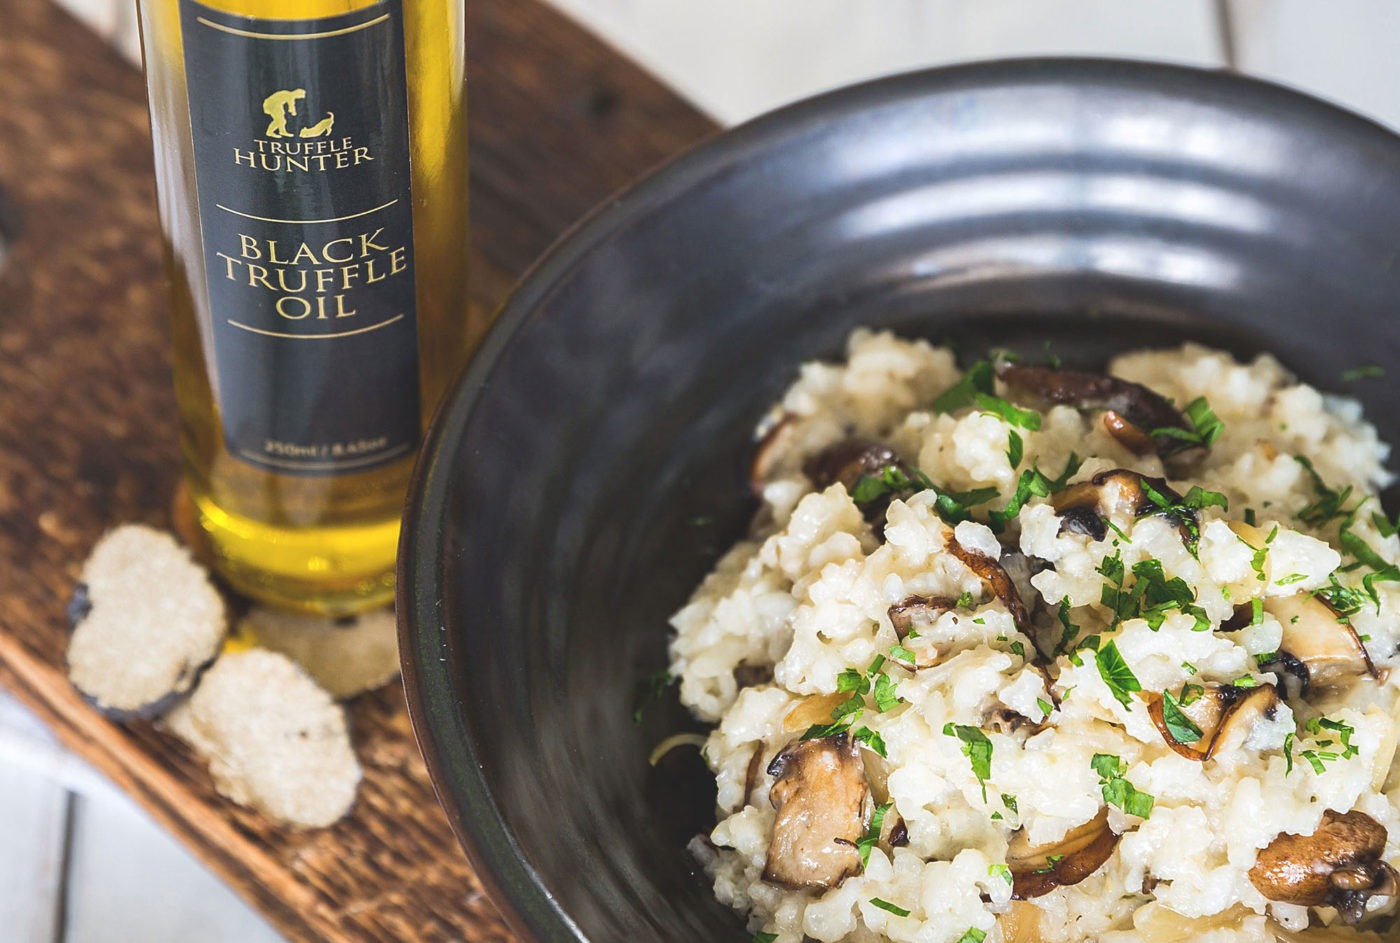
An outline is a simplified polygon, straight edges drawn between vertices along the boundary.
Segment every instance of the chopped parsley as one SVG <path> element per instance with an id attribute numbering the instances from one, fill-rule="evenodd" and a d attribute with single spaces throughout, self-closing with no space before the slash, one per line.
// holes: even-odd
<path id="1" fill-rule="evenodd" d="M 1000 877 L 1009 885 L 1014 885 L 1014 878 L 1008 864 L 993 864 L 989 866 L 988 873 L 990 877 Z"/>
<path id="2" fill-rule="evenodd" d="M 857 842 L 862 868 L 868 864 L 871 851 L 878 843 L 882 833 L 884 820 L 894 803 L 890 801 L 876 807 L 872 817 L 870 825 L 865 834 Z"/>
<path id="3" fill-rule="evenodd" d="M 880 734 L 867 727 L 863 726 L 854 731 L 853 737 L 857 742 L 864 745 L 883 758 L 887 758 L 887 748 Z"/>
<path id="4" fill-rule="evenodd" d="M 935 488 L 934 483 L 923 473 L 916 469 L 907 469 L 896 462 L 883 467 L 878 473 L 861 475 L 850 493 L 851 499 L 859 506 L 863 507 L 886 496 L 912 493 Z"/>
<path id="5" fill-rule="evenodd" d="M 1036 411 L 1017 407 L 1001 397 L 979 391 L 974 394 L 974 401 L 979 409 L 988 414 L 993 415 L 1012 425 L 1032 431 L 1039 430 L 1042 418 Z"/>
<path id="6" fill-rule="evenodd" d="M 637 682 L 634 691 L 634 700 L 633 723 L 639 727 L 642 723 L 644 710 L 648 701 L 660 700 L 669 686 L 677 680 L 668 670 L 662 669 Z"/>
<path id="7" fill-rule="evenodd" d="M 878 733 L 865 727 L 853 730 L 855 723 L 868 707 L 865 697 L 868 693 L 873 697 L 876 711 L 882 713 L 895 707 L 900 700 L 896 692 L 898 681 L 882 671 L 888 662 L 884 655 L 876 655 L 865 672 L 852 668 L 845 669 L 837 675 L 837 692 L 851 695 L 831 711 L 832 723 L 811 725 L 801 736 L 802 740 L 817 739 L 849 731 L 855 739 L 883 757 L 885 753 L 885 744 Z"/>
<path id="8" fill-rule="evenodd" d="M 1138 791 L 1124 776 L 1127 765 L 1119 756 L 1107 754 L 1094 754 L 1090 764 L 1099 777 L 1104 801 L 1128 813 L 1145 819 L 1149 817 L 1156 799 L 1152 795 Z"/>
<path id="9" fill-rule="evenodd" d="M 1057 656 L 1065 652 L 1079 634 L 1081 628 L 1069 620 L 1070 602 L 1067 596 L 1060 600 L 1057 610 L 1057 616 L 1062 628 L 1061 637 L 1054 649 L 1053 654 Z"/>
<path id="10" fill-rule="evenodd" d="M 958 943 L 983 943 L 986 938 L 986 932 L 974 927 L 969 927 L 967 931 L 955 942 Z"/>
<path id="11" fill-rule="evenodd" d="M 1340 584 L 1334 574 L 1329 579 L 1329 585 L 1314 591 L 1314 595 L 1321 599 L 1340 615 L 1346 617 L 1355 614 L 1365 605 L 1366 597 L 1362 590 Z"/>
<path id="12" fill-rule="evenodd" d="M 991 775 L 991 762 L 993 751 L 993 745 L 980 728 L 966 725 L 956 725 L 950 722 L 943 727 L 943 735 L 956 737 L 963 742 L 962 753 L 969 758 L 971 768 L 981 787 L 983 802 L 987 800 L 987 783 Z"/>
<path id="13" fill-rule="evenodd" d="M 1213 411 L 1205 397 L 1201 396 L 1190 402 L 1183 412 L 1188 428 L 1170 426 L 1153 429 L 1149 434 L 1153 437 L 1166 437 L 1175 439 L 1191 445 L 1213 446 L 1224 430 L 1224 424 Z"/>
<path id="14" fill-rule="evenodd" d="M 882 673 L 876 677 L 872 695 L 875 701 L 877 711 L 882 713 L 891 709 L 899 703 L 899 698 L 896 692 L 898 682 L 887 674 Z"/>
<path id="15" fill-rule="evenodd" d="M 1024 644 L 1018 640 L 1012 642 L 1009 647 L 1011 652 L 1024 659 L 1025 657 L 1025 651 Z"/>
<path id="16" fill-rule="evenodd" d="M 1060 475 L 1052 479 L 1047 476 L 1035 465 L 1021 473 L 1012 497 L 1004 509 L 990 511 L 988 515 L 990 528 L 998 533 L 1005 529 L 1006 525 L 1017 516 L 1032 496 L 1045 497 L 1058 490 L 1062 489 L 1068 481 L 1081 467 L 1082 461 L 1076 454 L 1071 453 Z"/>
<path id="17" fill-rule="evenodd" d="M 1021 436 L 1014 430 L 1008 430 L 1008 446 L 1006 454 L 1010 465 L 1013 470 L 1020 466 L 1024 453 L 1024 444 Z"/>
<path id="18" fill-rule="evenodd" d="M 1193 676 L 1197 674 L 1199 669 L 1191 663 L 1186 661 L 1182 661 L 1180 666 L 1190 675 Z"/>
<path id="19" fill-rule="evenodd" d="M 1099 673 L 1112 694 L 1124 707 L 1131 707 L 1131 693 L 1141 691 L 1141 685 L 1131 669 L 1121 655 L 1114 641 L 1110 641 L 1096 652 L 1096 662 Z"/>
<path id="20" fill-rule="evenodd" d="M 990 361 L 982 360 L 975 363 L 966 371 L 961 379 L 942 393 L 934 400 L 933 408 L 936 412 L 945 413 L 975 404 L 977 394 L 990 395 L 994 393 L 994 369 Z"/>
<path id="21" fill-rule="evenodd" d="M 1285 776 L 1291 774 L 1293 767 L 1293 748 L 1296 737 L 1294 733 L 1290 732 L 1285 737 L 1283 745 L 1283 751 L 1285 758 L 1286 765 Z"/>
<path id="22" fill-rule="evenodd" d="M 1305 470 L 1312 483 L 1314 491 L 1317 496 L 1315 500 L 1297 512 L 1296 517 L 1310 526 L 1320 527 L 1337 518 L 1349 517 L 1355 512 L 1356 507 L 1347 510 L 1344 506 L 1354 490 L 1350 485 L 1339 491 L 1331 488 L 1325 483 L 1309 459 L 1301 454 L 1292 456 Z"/>
<path id="23" fill-rule="evenodd" d="M 1188 682 L 1183 684 L 1180 694 L 1178 696 L 1178 701 L 1181 706 L 1188 706 L 1201 698 L 1205 692 L 1204 686 Z"/>
<path id="24" fill-rule="evenodd" d="M 774 932 L 761 931 L 754 934 L 752 943 L 774 943 L 778 938 L 778 934 Z"/>
<path id="25" fill-rule="evenodd" d="M 1050 702 L 1042 698 L 1037 698 L 1037 705 L 1047 717 L 1053 712 L 1053 704 Z"/>
<path id="26" fill-rule="evenodd" d="M 1378 365 L 1367 364 L 1344 370 L 1340 375 L 1340 382 L 1352 382 L 1362 379 L 1383 377 L 1385 373 L 1384 368 Z"/>
<path id="27" fill-rule="evenodd" d="M 1209 631 L 1212 623 L 1204 610 L 1195 604 L 1195 593 L 1182 577 L 1166 578 L 1160 560 L 1148 559 L 1134 564 L 1131 571 L 1135 579 L 1131 588 L 1125 589 L 1125 572 L 1120 549 L 1113 556 L 1104 558 L 1096 571 L 1107 579 L 1101 588 L 1100 603 L 1113 612 L 1113 626 L 1119 625 L 1126 619 L 1136 617 L 1144 619 L 1153 630 L 1159 629 L 1169 612 L 1179 611 L 1194 618 L 1194 631 Z"/>
<path id="28" fill-rule="evenodd" d="M 910 911 L 877 897 L 869 899 L 870 904 L 880 909 L 901 917 L 909 917 Z"/>
<path id="29" fill-rule="evenodd" d="M 1181 705 L 1169 690 L 1162 695 L 1163 721 L 1173 739 L 1180 744 L 1189 744 L 1199 742 L 1202 738 L 1202 731 L 1181 709 Z"/>
<path id="30" fill-rule="evenodd" d="M 1355 728 L 1341 721 L 1334 721 L 1324 717 L 1314 717 L 1305 722 L 1305 729 L 1316 736 L 1321 735 L 1324 730 L 1337 734 L 1343 751 L 1339 754 L 1331 753 L 1318 754 L 1331 759 L 1341 758 L 1348 759 L 1357 756 L 1359 752 L 1356 746 L 1350 742 L 1355 732 Z M 1333 747 L 1338 743 L 1332 739 L 1316 740 L 1317 746 L 1321 748 Z"/>
<path id="31" fill-rule="evenodd" d="M 896 662 L 907 667 L 914 665 L 916 660 L 914 655 L 910 650 L 899 645 L 893 645 L 890 650 L 890 657 Z"/>
<path id="32" fill-rule="evenodd" d="M 956 608 L 969 609 L 973 608 L 975 604 L 975 599 L 974 594 L 970 591 L 964 591 L 958 598 L 955 604 Z"/>

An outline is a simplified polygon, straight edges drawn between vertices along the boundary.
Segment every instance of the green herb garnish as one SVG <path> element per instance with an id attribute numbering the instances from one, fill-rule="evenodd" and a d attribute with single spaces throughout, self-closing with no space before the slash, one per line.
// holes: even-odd
<path id="1" fill-rule="evenodd" d="M 993 751 L 993 745 L 980 728 L 964 725 L 956 725 L 950 722 L 943 727 L 944 735 L 957 737 L 963 744 L 962 751 L 969 759 L 972 770 L 981 787 L 983 802 L 987 800 L 987 782 L 991 775 L 991 763 Z"/>
<path id="2" fill-rule="evenodd" d="M 1150 816 L 1155 800 L 1154 796 L 1138 791 L 1124 776 L 1127 765 L 1119 756 L 1107 754 L 1095 754 L 1091 761 L 1091 766 L 1099 777 L 1104 801 L 1142 819 Z"/>
<path id="3" fill-rule="evenodd" d="M 878 843 L 882 833 L 884 819 L 893 805 L 892 801 L 877 806 L 872 816 L 871 823 L 865 834 L 857 842 L 862 868 L 868 864 L 871 851 Z"/>
<path id="4" fill-rule="evenodd" d="M 1130 694 L 1142 690 L 1138 680 L 1119 652 L 1115 641 L 1110 641 L 1098 650 L 1095 657 L 1099 673 L 1113 696 L 1125 707 L 1131 707 L 1132 701 Z"/>
<path id="5" fill-rule="evenodd" d="M 870 904 L 880 909 L 891 913 L 901 917 L 909 917 L 910 911 L 877 897 L 869 900 Z"/>
<path id="6" fill-rule="evenodd" d="M 1202 731 L 1181 709 L 1181 705 L 1169 690 L 1163 693 L 1163 721 L 1173 739 L 1178 743 L 1187 744 L 1199 742 L 1202 738 Z"/>
<path id="7" fill-rule="evenodd" d="M 1201 396 L 1190 402 L 1183 411 L 1188 428 L 1172 426 L 1156 428 L 1149 433 L 1153 437 L 1168 437 L 1193 445 L 1213 446 L 1224 430 L 1224 424 L 1213 411 L 1205 397 Z"/>

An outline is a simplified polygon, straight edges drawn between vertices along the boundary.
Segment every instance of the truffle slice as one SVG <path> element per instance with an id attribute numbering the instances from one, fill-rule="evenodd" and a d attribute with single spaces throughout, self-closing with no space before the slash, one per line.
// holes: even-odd
<path id="1" fill-rule="evenodd" d="M 338 701 L 382 686 L 397 677 L 399 669 L 395 616 L 391 610 L 380 610 L 342 619 L 295 614 L 255 606 L 239 624 L 238 633 L 253 643 L 292 658 L 319 684 Z"/>
<path id="2" fill-rule="evenodd" d="M 70 681 L 103 711 L 121 719 L 157 716 L 193 685 L 201 668 L 217 655 L 226 630 L 225 606 L 206 573 L 170 535 L 143 525 L 123 525 L 101 537 L 85 564 L 68 613 L 74 627 L 67 654 Z"/>
<path id="3" fill-rule="evenodd" d="M 257 810 L 282 823 L 306 827 L 327 827 L 345 815 L 353 804 L 361 772 L 350 742 L 343 710 L 306 673 L 284 655 L 260 649 L 226 653 L 207 671 L 193 695 L 169 713 L 164 723 L 207 761 L 217 790 L 234 801 Z"/>

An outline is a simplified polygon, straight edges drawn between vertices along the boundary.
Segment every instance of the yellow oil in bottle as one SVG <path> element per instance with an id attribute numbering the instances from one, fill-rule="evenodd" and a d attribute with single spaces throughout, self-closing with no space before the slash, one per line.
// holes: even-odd
<path id="1" fill-rule="evenodd" d="M 190 98 L 185 59 L 188 18 L 201 10 L 257 19 L 219 19 L 224 34 L 259 34 L 260 24 L 320 20 L 386 5 L 383 0 L 214 0 L 202 6 L 183 0 L 140 0 L 142 40 L 151 107 L 160 208 L 172 294 L 174 369 L 185 479 L 204 543 L 217 569 L 234 588 L 266 603 L 308 611 L 341 615 L 391 600 L 399 520 L 416 449 L 405 444 L 397 458 L 364 471 L 283 473 L 266 455 L 252 463 L 230 449 L 219 392 L 214 319 L 237 320 L 211 308 L 210 282 L 223 276 L 201 229 L 201 213 L 217 212 L 197 187 Z M 402 15 L 410 176 L 413 285 L 417 330 L 418 415 L 412 445 L 480 330 L 468 322 L 466 296 L 467 154 L 463 9 L 460 0 L 393 0 L 391 11 Z M 354 287 L 403 265 L 404 255 L 388 257 L 389 239 L 366 224 L 358 231 L 367 261 L 335 268 L 328 259 L 349 258 L 355 242 L 306 243 L 320 265 Z M 247 276 L 255 293 L 269 282 L 266 241 L 244 236 L 244 259 L 224 248 L 230 278 Z M 285 131 L 284 150 L 311 149 L 310 139 L 348 121 L 343 113 L 310 125 L 313 115 L 300 116 L 301 132 Z M 302 272 L 319 271 L 306 262 L 280 269 L 284 285 Z M 314 348 L 321 338 L 281 342 L 297 351 Z M 249 88 L 252 112 L 266 89 Z M 295 243 L 283 238 L 282 255 L 290 256 Z M 278 310 L 300 316 L 301 302 Z M 242 162 L 226 173 L 253 172 Z M 289 44 L 263 41 L 270 48 Z"/>

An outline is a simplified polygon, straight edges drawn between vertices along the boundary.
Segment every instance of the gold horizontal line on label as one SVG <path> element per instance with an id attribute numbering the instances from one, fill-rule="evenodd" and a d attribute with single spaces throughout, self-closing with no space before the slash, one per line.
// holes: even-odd
<path id="1" fill-rule="evenodd" d="M 384 14 L 378 18 L 337 30 L 312 33 L 295 34 L 291 33 L 283 34 L 266 33 L 244 30 L 214 22 L 203 17 L 197 17 L 197 22 L 211 28 L 235 35 L 252 38 L 275 40 L 307 40 L 325 38 L 352 33 L 389 20 L 390 14 Z"/>
<path id="2" fill-rule="evenodd" d="M 258 221 L 285 224 L 320 224 L 344 221 L 358 218 L 369 215 L 395 205 L 399 199 L 394 199 L 382 205 L 357 213 L 335 218 L 308 220 L 300 220 L 269 218 L 246 213 L 215 203 L 216 207 L 224 211 L 237 216 Z"/>
<path id="3" fill-rule="evenodd" d="M 350 331 L 328 334 L 295 334 L 276 332 L 254 327 L 231 320 L 226 322 L 233 326 L 252 333 L 270 337 L 303 340 L 319 340 L 343 338 L 375 331 L 393 324 L 403 319 L 406 315 L 401 313 L 391 318 L 374 325 Z"/>
<path id="4" fill-rule="evenodd" d="M 240 450 L 240 454 L 245 458 L 263 464 L 290 469 L 307 470 L 347 469 L 391 459 L 410 452 L 413 446 L 403 445 L 390 451 L 360 458 L 341 461 L 313 462 L 303 462 L 275 459 L 251 450 Z"/>

